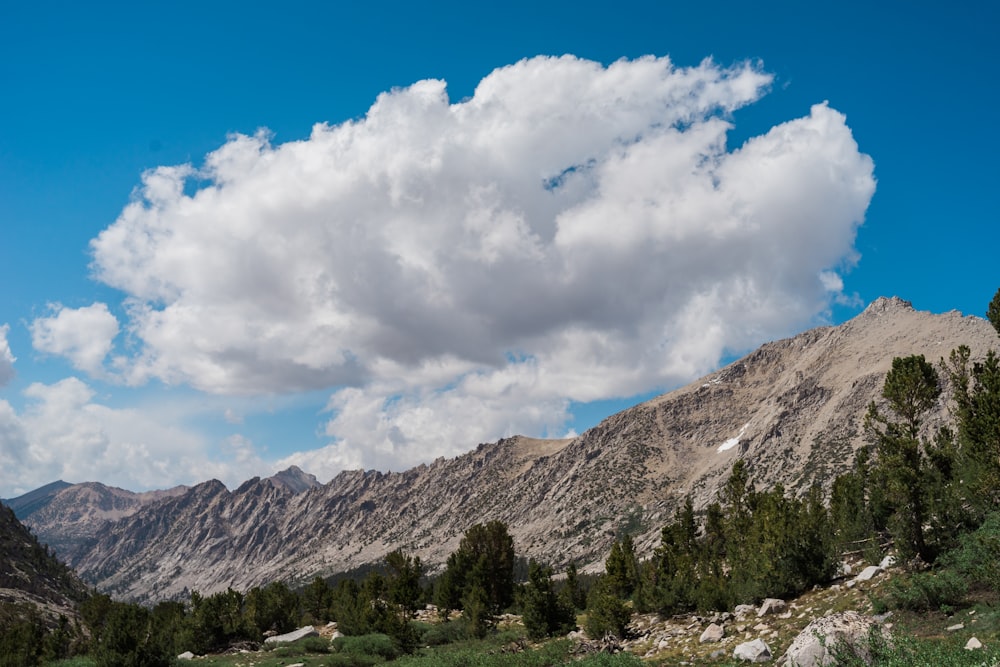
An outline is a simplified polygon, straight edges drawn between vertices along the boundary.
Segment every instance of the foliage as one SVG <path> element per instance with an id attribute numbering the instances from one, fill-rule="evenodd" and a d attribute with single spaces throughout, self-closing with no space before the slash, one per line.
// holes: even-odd
<path id="1" fill-rule="evenodd" d="M 988 307 L 986 315 L 988 320 L 1000 335 L 1000 289 L 998 289 Z"/>
<path id="2" fill-rule="evenodd" d="M 884 383 L 882 394 L 887 401 L 892 414 L 884 416 L 874 402 L 870 404 L 865 419 L 866 432 L 876 448 L 878 477 L 885 482 L 884 490 L 890 511 L 888 525 L 900 557 L 906 562 L 915 556 L 930 564 L 947 544 L 949 534 L 928 535 L 927 526 L 931 516 L 941 516 L 934 510 L 957 505 L 953 498 L 948 497 L 954 490 L 953 477 L 955 453 L 949 433 L 941 431 L 932 443 L 920 438 L 920 427 L 923 416 L 934 404 L 941 391 L 937 372 L 920 354 L 903 358 L 896 357 Z"/>
<path id="3" fill-rule="evenodd" d="M 343 654 L 375 656 L 385 660 L 393 660 L 400 655 L 398 648 L 392 637 L 379 633 L 373 633 L 357 636 L 345 636 L 339 637 L 333 641 L 333 651 Z"/>
<path id="4" fill-rule="evenodd" d="M 584 626 L 586 633 L 593 638 L 600 638 L 607 634 L 612 634 L 618 637 L 626 636 L 628 623 L 631 619 L 632 609 L 617 595 L 612 583 L 608 581 L 606 577 L 602 577 L 591 590 L 588 600 L 588 604 Z"/>
<path id="5" fill-rule="evenodd" d="M 444 619 L 450 610 L 461 608 L 468 619 L 468 627 L 474 636 L 481 636 L 493 625 L 493 618 L 513 603 L 515 554 L 513 543 L 506 524 L 500 521 L 492 521 L 487 524 L 476 524 L 466 532 L 457 550 L 449 556 L 445 572 L 439 577 L 434 599 Z"/>
<path id="6" fill-rule="evenodd" d="M 873 664 L 882 667 L 922 667 L 932 665 L 936 667 L 979 667 L 983 665 L 995 665 L 1000 657 L 1000 651 L 995 646 L 973 651 L 965 650 L 962 643 L 956 641 L 922 640 L 898 634 L 886 639 L 876 628 L 872 630 L 863 651 L 843 643 L 833 646 L 835 664 L 841 667 L 868 667 Z"/>
<path id="7" fill-rule="evenodd" d="M 529 564 L 529 578 L 522 594 L 522 620 L 529 638 L 535 640 L 564 634 L 576 628 L 574 608 L 564 597 L 557 595 L 551 578 L 552 568 L 540 565 L 532 559 Z"/>

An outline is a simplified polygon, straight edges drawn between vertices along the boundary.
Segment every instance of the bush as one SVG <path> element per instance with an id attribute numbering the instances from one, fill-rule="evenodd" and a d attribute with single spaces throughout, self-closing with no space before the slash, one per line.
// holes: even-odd
<path id="1" fill-rule="evenodd" d="M 345 636 L 339 637 L 333 641 L 333 648 L 336 653 L 357 656 L 371 656 L 391 661 L 400 655 L 396 645 L 392 638 L 384 634 L 369 634 L 357 636 Z"/>
<path id="2" fill-rule="evenodd" d="M 884 602 L 889 608 L 904 609 L 920 612 L 940 609 L 953 606 L 963 598 L 967 591 L 967 585 L 960 575 L 950 568 L 938 571 L 917 573 L 908 576 L 893 578 L 888 584 Z"/>
<path id="3" fill-rule="evenodd" d="M 465 639 L 467 635 L 467 631 L 463 623 L 455 621 L 449 621 L 433 624 L 419 625 L 418 628 L 421 643 L 427 646 L 440 646 L 457 642 Z"/>

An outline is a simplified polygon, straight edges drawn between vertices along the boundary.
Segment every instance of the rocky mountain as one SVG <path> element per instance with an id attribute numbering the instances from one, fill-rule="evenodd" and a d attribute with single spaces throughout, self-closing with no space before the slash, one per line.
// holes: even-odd
<path id="1" fill-rule="evenodd" d="M 1 502 L 10 508 L 18 519 L 23 521 L 26 517 L 49 504 L 58 492 L 73 485 L 62 480 L 58 480 L 13 499 L 0 499 Z"/>
<path id="2" fill-rule="evenodd" d="M 87 588 L 71 570 L 56 559 L 31 533 L 16 517 L 12 509 L 0 503 L 0 628 L 8 621 L 21 615 L 28 607 L 37 610 L 43 618 L 52 624 L 61 615 L 74 618 L 76 605 L 88 596 Z"/>
<path id="3" fill-rule="evenodd" d="M 975 359 L 1000 342 L 987 321 L 953 312 L 938 315 L 916 311 L 907 301 L 881 298 L 843 326 L 816 328 L 794 337 L 766 344 L 747 356 L 687 386 L 611 416 L 579 437 L 567 440 L 505 439 L 452 459 L 443 459 L 403 472 L 351 471 L 299 493 L 257 478 L 230 492 L 218 481 L 207 482 L 104 526 L 72 562 L 84 577 L 117 596 L 146 601 L 181 596 L 190 588 L 209 593 L 230 586 L 242 588 L 278 579 L 298 581 L 372 562 L 399 546 L 434 566 L 442 563 L 471 524 L 496 519 L 507 521 L 519 553 L 559 565 L 572 559 L 599 568 L 614 537 L 627 529 L 643 551 L 653 549 L 662 525 L 684 495 L 691 494 L 697 507 L 710 503 L 737 457 L 746 460 L 755 484 L 766 486 L 779 482 L 793 490 L 804 490 L 815 481 L 827 485 L 851 464 L 854 450 L 863 444 L 862 420 L 867 403 L 878 398 L 893 357 L 919 353 L 936 362 L 962 343 L 969 346 Z M 948 418 L 948 401 L 943 395 L 928 422 L 928 429 Z"/>
<path id="4" fill-rule="evenodd" d="M 71 484 L 59 480 L 14 499 L 4 502 L 13 509 L 18 518 L 35 533 L 41 543 L 49 545 L 63 561 L 71 561 L 80 545 L 88 541 L 107 523 L 129 516 L 148 504 L 185 493 L 189 487 L 181 486 L 166 490 L 137 493 L 95 482 Z"/>

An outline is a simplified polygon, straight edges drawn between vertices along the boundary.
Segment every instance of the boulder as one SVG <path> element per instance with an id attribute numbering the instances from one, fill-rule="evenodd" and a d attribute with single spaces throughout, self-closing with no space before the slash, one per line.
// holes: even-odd
<path id="1" fill-rule="evenodd" d="M 265 639 L 265 644 L 288 643 L 296 641 L 306 637 L 319 636 L 319 634 L 312 625 L 308 625 L 286 634 L 269 637 Z"/>
<path id="2" fill-rule="evenodd" d="M 872 628 L 879 628 L 884 633 L 876 619 L 851 611 L 847 611 L 812 620 L 793 641 L 783 656 L 781 664 L 787 667 L 816 667 L 836 664 L 831 651 L 840 646 L 852 651 L 867 663 L 870 661 L 869 638 Z"/>
<path id="3" fill-rule="evenodd" d="M 701 635 L 699 639 L 699 643 L 715 643 L 721 641 L 725 635 L 723 626 L 718 624 L 712 623 L 705 630 Z"/>
<path id="4" fill-rule="evenodd" d="M 964 648 L 967 650 L 972 650 L 981 649 L 983 646 L 981 642 L 975 637 L 971 637 L 965 645 Z"/>
<path id="5" fill-rule="evenodd" d="M 762 603 L 757 613 L 758 618 L 771 614 L 779 614 L 785 611 L 787 606 L 783 600 L 774 598 L 767 598 Z"/>
<path id="6" fill-rule="evenodd" d="M 754 606 L 746 604 L 741 604 L 736 606 L 733 612 L 735 616 L 744 616 L 753 613 L 755 613 L 756 609 Z"/>
<path id="7" fill-rule="evenodd" d="M 881 567 L 873 565 L 867 567 L 855 577 L 854 582 L 865 582 L 870 580 L 879 574 L 883 571 Z"/>
<path id="8" fill-rule="evenodd" d="M 186 651 L 178 655 L 177 658 L 179 660 L 193 660 L 196 656 L 190 651 Z"/>
<path id="9" fill-rule="evenodd" d="M 733 658 L 737 660 L 749 662 L 764 662 L 769 661 L 772 657 L 769 647 L 762 639 L 759 638 L 749 642 L 742 643 L 736 646 L 733 653 Z"/>

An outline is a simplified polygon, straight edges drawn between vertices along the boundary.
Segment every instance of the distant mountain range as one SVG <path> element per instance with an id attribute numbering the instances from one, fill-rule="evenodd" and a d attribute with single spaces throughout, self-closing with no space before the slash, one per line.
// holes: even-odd
<path id="1" fill-rule="evenodd" d="M 50 485 L 12 501 L 37 533 L 60 548 L 85 579 L 116 596 L 144 602 L 179 597 L 194 589 L 207 594 L 230 586 L 243 588 L 280 579 L 295 583 L 374 562 L 393 549 L 402 548 L 440 566 L 471 524 L 497 519 L 508 522 L 518 553 L 561 566 L 572 560 L 594 569 L 600 567 L 612 540 L 625 531 L 633 534 L 640 550 L 648 553 L 659 540 L 659 531 L 682 498 L 690 493 L 697 508 L 711 501 L 737 458 L 745 459 L 755 484 L 803 491 L 816 481 L 825 486 L 851 465 L 854 451 L 865 442 L 861 421 L 868 402 L 880 400 L 881 385 L 894 357 L 921 353 L 934 363 L 962 343 L 969 346 L 975 359 L 999 345 L 996 333 L 987 321 L 953 312 L 938 315 L 916 311 L 905 300 L 880 298 L 852 320 L 836 327 L 823 327 L 765 345 L 745 357 L 689 385 L 613 415 L 575 439 L 545 440 L 517 437 L 480 445 L 470 453 L 397 473 L 349 470 L 323 485 L 295 467 L 266 479 L 253 478 L 232 492 L 215 480 L 188 488 L 178 487 L 155 497 L 94 485 Z M 925 424 L 929 430 L 949 419 L 946 391 Z"/>

